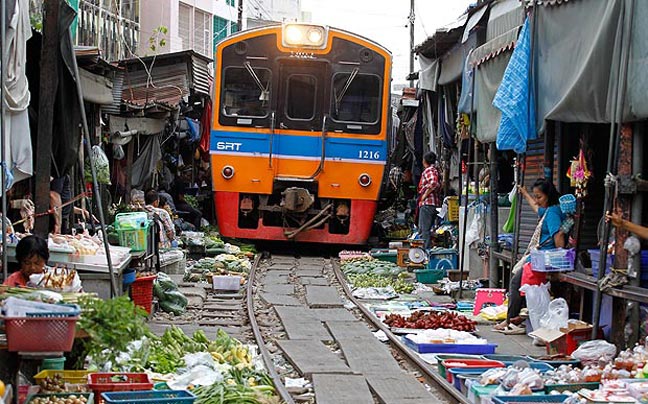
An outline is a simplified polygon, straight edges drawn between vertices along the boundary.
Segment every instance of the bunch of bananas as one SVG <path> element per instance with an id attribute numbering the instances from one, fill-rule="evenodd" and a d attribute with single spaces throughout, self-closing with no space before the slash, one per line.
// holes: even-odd
<path id="1" fill-rule="evenodd" d="M 241 344 L 234 344 L 226 348 L 222 346 L 214 346 L 215 350 L 210 351 L 211 356 L 220 363 L 228 363 L 236 367 L 243 368 L 252 367 L 252 357 L 247 347 Z"/>

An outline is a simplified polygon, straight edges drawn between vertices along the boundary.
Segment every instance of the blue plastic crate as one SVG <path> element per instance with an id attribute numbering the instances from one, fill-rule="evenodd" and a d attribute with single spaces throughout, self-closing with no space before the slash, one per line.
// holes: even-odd
<path id="1" fill-rule="evenodd" d="M 495 353 L 498 344 L 476 344 L 472 345 L 460 344 L 418 344 L 413 341 L 406 335 L 403 339 L 405 344 L 412 349 L 419 353 L 459 354 L 472 354 L 476 355 L 491 354 Z"/>
<path id="2" fill-rule="evenodd" d="M 60 306 L 64 306 L 72 309 L 75 311 L 65 313 L 57 312 L 42 312 L 26 313 L 26 317 L 39 318 L 45 318 L 68 317 L 70 318 L 79 316 L 81 310 L 79 306 L 74 304 L 56 304 Z"/>
<path id="3" fill-rule="evenodd" d="M 101 393 L 101 395 L 105 402 L 105 404 L 143 404 L 147 403 L 154 404 L 168 404 L 185 403 L 190 404 L 194 402 L 196 398 L 193 394 L 185 390 L 150 390 L 146 391 L 114 392 Z"/>
<path id="4" fill-rule="evenodd" d="M 451 378 L 453 385 L 457 390 L 461 391 L 461 381 L 458 376 L 478 376 L 490 369 L 491 368 L 452 368 L 447 371 L 452 375 Z"/>
<path id="5" fill-rule="evenodd" d="M 570 397 L 567 395 L 528 395 L 526 396 L 496 396 L 491 399 L 493 404 L 520 403 L 526 403 L 531 404 L 535 403 L 539 404 L 548 403 L 562 403 Z"/>
<path id="6" fill-rule="evenodd" d="M 458 260 L 457 251 L 453 249 L 433 249 L 428 251 L 428 260 L 427 269 L 443 269 L 445 270 L 458 268 Z"/>
<path id="7" fill-rule="evenodd" d="M 527 361 L 528 363 L 529 359 L 525 356 L 514 355 L 498 354 L 491 354 L 487 355 L 483 355 L 486 359 L 498 361 L 503 362 L 506 366 L 510 366 L 514 363 L 520 360 Z"/>

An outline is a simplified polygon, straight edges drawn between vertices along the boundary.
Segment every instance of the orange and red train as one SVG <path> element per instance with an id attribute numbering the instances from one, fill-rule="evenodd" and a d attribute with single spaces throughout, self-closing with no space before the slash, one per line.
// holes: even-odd
<path id="1" fill-rule="evenodd" d="M 387 163 L 390 104 L 391 55 L 388 50 L 369 40 L 339 29 L 307 24 L 286 24 L 260 28 L 239 33 L 217 44 L 215 55 L 214 109 L 211 137 L 211 164 L 217 220 L 222 235 L 236 238 L 344 244 L 364 244 L 371 231 Z"/>

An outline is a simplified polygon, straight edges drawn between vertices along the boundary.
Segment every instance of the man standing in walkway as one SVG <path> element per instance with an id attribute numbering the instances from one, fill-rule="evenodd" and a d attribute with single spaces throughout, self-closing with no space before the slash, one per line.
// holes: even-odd
<path id="1" fill-rule="evenodd" d="M 439 173 L 436 167 L 436 155 L 432 152 L 427 152 L 423 158 L 423 164 L 424 168 L 418 187 L 419 202 L 418 203 L 418 228 L 424 243 L 424 248 L 427 249 L 431 248 L 431 231 L 437 215 L 436 208 L 440 206 L 441 202 L 440 191 L 441 185 Z"/>

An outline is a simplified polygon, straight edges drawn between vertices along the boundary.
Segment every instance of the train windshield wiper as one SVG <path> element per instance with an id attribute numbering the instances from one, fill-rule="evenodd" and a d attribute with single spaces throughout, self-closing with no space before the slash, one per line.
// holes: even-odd
<path id="1" fill-rule="evenodd" d="M 269 100 L 269 83 L 265 88 L 261 82 L 261 81 L 249 62 L 244 62 L 244 66 L 254 80 L 256 84 L 261 91 L 259 98 L 259 100 L 264 102 Z"/>
<path id="2" fill-rule="evenodd" d="M 340 103 L 348 90 L 352 82 L 355 78 L 359 72 L 359 68 L 356 67 L 351 73 L 345 83 L 338 96 L 336 89 L 335 102 L 336 115 L 340 114 L 339 113 L 339 107 Z"/>

